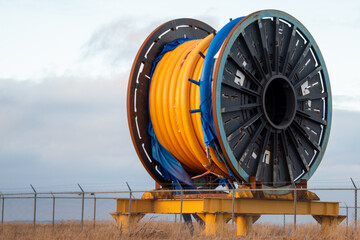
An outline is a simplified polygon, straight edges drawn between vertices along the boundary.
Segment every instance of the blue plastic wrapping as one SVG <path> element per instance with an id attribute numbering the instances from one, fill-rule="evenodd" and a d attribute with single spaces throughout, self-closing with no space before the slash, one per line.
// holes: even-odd
<path id="1" fill-rule="evenodd" d="M 200 106 L 201 112 L 201 122 L 204 139 L 205 146 L 214 146 L 214 141 L 216 138 L 216 132 L 214 126 L 213 116 L 212 109 L 211 88 L 213 71 L 214 61 L 215 63 L 214 57 L 221 47 L 224 41 L 230 32 L 234 27 L 243 17 L 238 18 L 233 20 L 228 23 L 216 34 L 211 43 L 208 49 L 207 53 L 205 57 L 200 80 L 200 98 L 201 102 Z"/>

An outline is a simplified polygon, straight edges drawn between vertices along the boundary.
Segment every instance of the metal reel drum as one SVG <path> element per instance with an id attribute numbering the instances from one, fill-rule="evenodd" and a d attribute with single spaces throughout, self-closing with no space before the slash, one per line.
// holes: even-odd
<path id="1" fill-rule="evenodd" d="M 324 60 L 314 39 L 305 27 L 293 17 L 283 12 L 275 10 L 264 10 L 249 15 L 240 21 L 225 40 L 215 64 L 212 96 L 214 121 L 218 139 L 227 162 L 235 176 L 241 181 L 249 182 L 251 175 L 265 186 L 279 187 L 291 184 L 302 179 L 308 180 L 314 173 L 321 161 L 326 148 L 330 131 L 332 103 L 329 78 Z"/>

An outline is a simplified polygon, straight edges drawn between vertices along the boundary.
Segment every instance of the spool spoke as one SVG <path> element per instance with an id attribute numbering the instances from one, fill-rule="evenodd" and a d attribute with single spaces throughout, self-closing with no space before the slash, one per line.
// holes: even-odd
<path id="1" fill-rule="evenodd" d="M 262 88 L 263 86 L 260 81 L 256 78 L 255 77 L 255 76 L 245 69 L 243 69 L 243 73 L 253 82 L 257 85 Z"/>
<path id="2" fill-rule="evenodd" d="M 230 141 L 240 134 L 242 132 L 251 125 L 259 119 L 262 115 L 262 113 L 259 113 L 257 114 L 248 120 L 241 126 L 233 132 L 227 137 L 228 141 Z"/>
<path id="3" fill-rule="evenodd" d="M 286 132 L 287 132 L 290 137 L 292 143 L 295 148 L 297 153 L 301 160 L 301 162 L 303 166 L 307 173 L 309 170 L 309 166 L 304 156 L 301 152 L 298 142 L 296 140 L 295 135 L 291 127 L 289 127 Z"/>
<path id="4" fill-rule="evenodd" d="M 278 134 L 276 130 L 273 135 L 273 143 L 272 156 L 273 162 L 272 160 L 273 166 L 273 183 L 275 187 L 276 185 L 276 184 L 280 182 L 280 169 L 278 156 L 277 151 L 278 153 Z"/>
<path id="5" fill-rule="evenodd" d="M 279 35 L 279 19 L 277 16 L 275 19 L 275 45 L 274 43 L 275 49 L 275 55 L 274 59 L 275 65 L 275 70 L 276 74 L 279 74 L 279 40 L 280 42 Z"/>
<path id="6" fill-rule="evenodd" d="M 238 68 L 242 70 L 242 74 L 243 72 L 245 76 L 246 74 L 246 78 L 247 77 L 254 83 L 258 86 L 261 87 L 263 86 L 259 80 L 243 66 L 240 65 L 235 58 L 231 55 L 229 55 L 230 59 L 232 59 L 234 62 L 238 67 Z"/>
<path id="7" fill-rule="evenodd" d="M 328 93 L 326 92 L 322 93 L 309 94 L 304 96 L 302 96 L 298 97 L 297 100 L 300 101 L 314 100 L 323 98 L 327 98 L 328 97 Z"/>
<path id="8" fill-rule="evenodd" d="M 321 147 L 314 141 L 311 138 L 303 127 L 296 121 L 292 122 L 294 123 L 294 126 L 302 136 L 302 138 L 303 138 L 309 142 L 315 150 L 320 151 L 321 151 Z"/>
<path id="9" fill-rule="evenodd" d="M 282 141 L 283 153 L 284 153 L 287 164 L 288 171 L 291 183 L 294 179 L 294 174 L 292 169 L 292 165 L 293 165 L 291 160 L 289 156 L 289 154 L 288 143 L 287 143 L 285 134 L 284 130 L 280 133 Z"/>
<path id="10" fill-rule="evenodd" d="M 292 31 L 288 46 L 286 55 L 285 60 L 284 62 L 282 71 L 283 75 L 285 75 L 291 51 L 294 47 L 293 45 L 295 44 L 295 39 L 296 29 L 297 29 L 295 25 L 294 25 L 292 29 Z"/>
<path id="11" fill-rule="evenodd" d="M 261 19 L 259 19 L 258 22 L 258 27 L 259 29 L 262 47 L 263 52 L 267 70 L 271 77 L 272 73 L 272 71 L 271 69 L 269 57 L 268 50 L 267 42 L 266 41 L 267 37 L 264 31 L 264 27 L 262 21 L 261 23 Z"/>
<path id="12" fill-rule="evenodd" d="M 297 115 L 301 117 L 305 118 L 314 122 L 317 123 L 321 124 L 325 126 L 327 125 L 327 121 L 313 115 L 314 114 L 307 113 L 301 110 L 297 110 Z"/>
<path id="13" fill-rule="evenodd" d="M 309 41 L 308 43 L 300 57 L 297 62 L 295 66 L 292 70 L 289 76 L 290 81 L 291 81 L 295 74 L 295 72 L 296 74 L 300 65 L 301 64 L 308 53 L 311 47 L 311 43 Z"/>
<path id="14" fill-rule="evenodd" d="M 254 64 L 256 68 L 258 73 L 261 75 L 262 79 L 266 79 L 265 73 L 264 72 L 256 56 L 253 52 L 252 48 L 251 48 L 249 43 L 248 42 L 247 37 L 245 37 L 245 33 L 243 32 L 241 33 L 244 40 L 245 44 L 251 55 L 252 60 L 253 62 L 253 66 Z M 263 82 L 262 80 L 261 82 Z"/>
<path id="15" fill-rule="evenodd" d="M 248 162 L 252 152 L 253 152 L 254 148 L 254 144 L 256 140 L 257 139 L 264 128 L 266 124 L 265 120 L 258 128 L 248 144 L 248 145 L 243 154 L 246 153 L 248 153 L 247 154 L 243 160 L 243 162 L 247 165 Z"/>
<path id="16" fill-rule="evenodd" d="M 260 153 L 261 153 L 259 158 L 258 159 L 258 163 L 256 173 L 256 179 L 257 181 L 261 181 L 265 180 L 263 178 L 262 172 L 263 174 L 263 167 L 265 164 L 269 164 L 270 163 L 266 163 L 264 159 L 265 155 L 265 152 L 266 148 L 268 145 L 271 133 L 272 126 L 271 128 L 270 126 L 266 133 L 265 139 L 261 148 Z"/>
<path id="17" fill-rule="evenodd" d="M 286 161 L 289 174 L 290 180 L 292 183 L 294 180 L 294 174 L 292 168 L 292 162 L 289 156 L 289 150 L 288 145 L 286 139 L 285 132 L 283 131 L 281 131 L 280 136 L 281 134 L 281 138 L 282 144 L 281 144 L 283 148 L 283 152 L 285 156 Z"/>
<path id="18" fill-rule="evenodd" d="M 244 93 L 254 96 L 259 96 L 261 95 L 257 92 L 252 90 L 245 87 L 243 87 L 234 83 L 230 82 L 229 81 L 224 79 L 225 80 L 221 83 L 227 86 L 237 90 Z"/>
<path id="19" fill-rule="evenodd" d="M 249 104 L 235 105 L 229 106 L 221 108 L 221 112 L 223 113 L 230 112 L 240 111 L 253 108 L 256 108 L 262 105 L 258 104 L 259 103 L 251 103 L 253 104 Z"/>
<path id="20" fill-rule="evenodd" d="M 317 67 L 310 73 L 305 77 L 296 83 L 295 82 L 294 88 L 296 89 L 304 83 L 304 82 L 309 80 L 317 74 L 323 69 L 321 68 L 323 67 L 319 66 Z"/>

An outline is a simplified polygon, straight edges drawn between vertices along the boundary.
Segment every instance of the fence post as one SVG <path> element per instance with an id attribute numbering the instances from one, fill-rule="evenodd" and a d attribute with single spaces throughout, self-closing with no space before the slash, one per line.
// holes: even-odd
<path id="1" fill-rule="evenodd" d="M 296 230 L 296 216 L 297 212 L 296 214 L 297 206 L 297 194 L 296 187 L 295 183 L 293 184 L 294 188 L 294 230 Z"/>
<path id="2" fill-rule="evenodd" d="M 348 207 L 345 201 L 344 203 L 346 207 L 346 233 L 348 233 Z"/>
<path id="3" fill-rule="evenodd" d="M 129 207 L 128 222 L 128 231 L 130 235 L 131 225 L 131 209 L 132 195 L 132 191 L 127 181 L 126 183 L 129 190 Z"/>
<path id="4" fill-rule="evenodd" d="M 36 227 L 36 209 L 37 197 L 37 193 L 34 187 L 30 184 L 31 187 L 34 192 L 34 207 L 33 222 L 33 230 L 35 233 Z"/>
<path id="5" fill-rule="evenodd" d="M 346 203 L 345 202 L 346 208 L 346 224 L 348 228 L 348 207 Z"/>
<path id="6" fill-rule="evenodd" d="M 93 222 L 93 228 L 95 228 L 96 222 L 96 198 L 95 193 L 92 193 L 94 197 L 94 207 Z"/>
<path id="7" fill-rule="evenodd" d="M 286 224 L 286 218 L 284 213 L 283 218 L 283 226 L 285 232 Z"/>
<path id="8" fill-rule="evenodd" d="M 232 227 L 234 227 L 235 222 L 234 218 L 235 218 L 234 208 L 235 210 L 235 190 L 233 187 L 232 194 Z"/>
<path id="9" fill-rule="evenodd" d="M 5 203 L 4 205 L 5 201 L 5 198 L 3 194 L 1 194 L 2 196 L 2 208 L 1 213 L 2 211 L 1 220 L 2 230 L 3 232 L 4 224 L 4 209 Z"/>
<path id="10" fill-rule="evenodd" d="M 80 185 L 79 183 L 78 185 L 82 193 L 82 203 L 81 218 L 81 231 L 83 231 L 83 226 L 84 210 L 84 194 L 85 194 L 83 189 Z"/>
<path id="11" fill-rule="evenodd" d="M 52 200 L 52 204 L 53 206 L 52 211 L 52 230 L 54 233 L 55 215 L 55 195 L 51 192 L 53 202 Z"/>
<path id="12" fill-rule="evenodd" d="M 180 223 L 182 223 L 183 213 L 183 189 L 180 183 L 179 185 L 181 189 L 181 196 L 180 211 Z"/>
<path id="13" fill-rule="evenodd" d="M 355 231 L 357 228 L 357 185 L 356 187 L 355 183 L 352 178 L 350 178 L 352 182 L 352 184 L 354 185 L 355 191 L 354 189 L 355 193 L 354 191 L 355 195 Z"/>

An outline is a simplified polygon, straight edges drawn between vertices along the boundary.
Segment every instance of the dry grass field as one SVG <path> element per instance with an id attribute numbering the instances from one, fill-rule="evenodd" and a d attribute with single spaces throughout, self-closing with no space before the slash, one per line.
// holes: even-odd
<path id="1" fill-rule="evenodd" d="M 151 221 L 143 221 L 134 226 L 130 234 L 124 233 L 118 228 L 114 222 L 97 222 L 95 229 L 90 221 L 84 225 L 84 230 L 80 232 L 80 222 L 64 222 L 56 223 L 54 232 L 51 224 L 37 223 L 36 232 L 33 232 L 33 225 L 30 223 L 5 223 L 0 234 L 0 240 L 10 240 L 14 239 L 23 240 L 66 240 L 68 239 L 85 240 L 106 239 L 104 240 L 141 239 L 151 240 L 170 239 L 174 240 L 197 239 L 262 239 L 270 240 L 275 239 L 279 240 L 290 239 L 302 240 L 307 239 L 360 239 L 360 231 L 356 232 L 351 228 L 347 230 L 345 225 L 342 225 L 337 228 L 330 229 L 326 234 L 321 234 L 319 225 L 314 224 L 306 225 L 299 224 L 296 231 L 291 231 L 292 225 L 288 225 L 285 229 L 281 226 L 268 224 L 257 224 L 253 226 L 253 231 L 245 237 L 236 237 L 232 235 L 232 227 L 229 223 L 226 229 L 221 236 L 211 237 L 202 236 L 199 224 L 194 224 L 195 229 L 192 237 L 185 225 L 179 223 L 169 222 L 162 222 L 150 220 Z"/>

